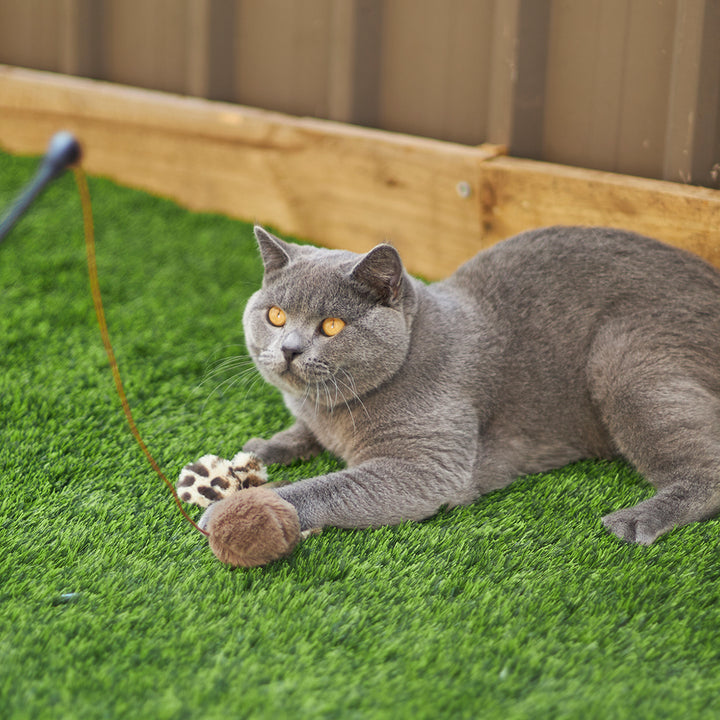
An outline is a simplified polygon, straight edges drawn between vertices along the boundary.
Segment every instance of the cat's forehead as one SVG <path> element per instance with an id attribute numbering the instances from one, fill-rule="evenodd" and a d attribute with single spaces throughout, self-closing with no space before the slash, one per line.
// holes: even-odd
<path id="1" fill-rule="evenodd" d="M 310 268 L 323 268 L 327 270 L 334 269 L 346 274 L 362 259 L 363 255 L 352 251 L 317 247 L 309 245 L 292 245 L 293 251 L 290 261 L 284 271 L 303 272 Z"/>
<path id="2" fill-rule="evenodd" d="M 287 309 L 296 309 L 302 311 L 324 313 L 335 307 L 349 310 L 356 307 L 361 300 L 350 279 L 350 272 L 362 256 L 352 252 L 308 247 L 294 257 L 288 265 L 264 278 L 261 291 L 267 300 L 282 306 Z"/>

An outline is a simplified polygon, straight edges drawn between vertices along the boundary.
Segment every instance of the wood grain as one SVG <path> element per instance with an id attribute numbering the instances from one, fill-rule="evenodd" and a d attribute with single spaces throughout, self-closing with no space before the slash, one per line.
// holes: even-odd
<path id="1" fill-rule="evenodd" d="M 86 170 L 170 198 L 194 210 L 218 212 L 272 226 L 282 233 L 310 239 L 325 245 L 364 251 L 384 240 L 395 243 L 411 271 L 432 279 L 445 276 L 480 249 L 522 230 L 555 223 L 623 226 L 689 248 L 720 266 L 720 191 L 504 157 L 500 146 L 471 147 L 323 121 L 297 118 L 237 106 L 51 74 L 0 66 L 0 145 L 10 152 L 40 154 L 55 131 L 65 128 L 76 133 L 84 148 Z"/>

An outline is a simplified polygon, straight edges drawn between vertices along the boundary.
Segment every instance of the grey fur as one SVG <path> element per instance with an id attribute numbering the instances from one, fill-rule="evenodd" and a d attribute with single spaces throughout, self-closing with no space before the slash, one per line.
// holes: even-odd
<path id="1" fill-rule="evenodd" d="M 427 286 L 407 274 L 395 249 L 382 244 L 366 255 L 289 244 L 256 227 L 256 235 L 266 269 L 262 288 L 252 296 L 243 315 L 247 347 L 262 376 L 281 390 L 296 424 L 268 440 L 254 438 L 243 447 L 270 463 L 284 463 L 328 449 L 346 461 L 347 469 L 280 487 L 277 492 L 296 507 L 303 529 L 326 526 L 367 527 L 426 518 L 442 507 L 471 503 L 485 492 L 506 486 L 521 474 L 551 469 L 582 458 L 624 456 L 658 489 L 655 497 L 602 518 L 606 526 L 624 540 L 648 544 L 672 528 L 709 517 L 720 511 L 720 274 L 695 256 L 631 233 L 604 228 L 554 227 L 523 233 L 477 255 L 446 280 Z M 324 337 L 319 328 L 325 317 L 340 317 L 347 326 L 335 337 Z M 266 313 L 275 304 L 288 316 L 284 327 L 271 326 Z"/>

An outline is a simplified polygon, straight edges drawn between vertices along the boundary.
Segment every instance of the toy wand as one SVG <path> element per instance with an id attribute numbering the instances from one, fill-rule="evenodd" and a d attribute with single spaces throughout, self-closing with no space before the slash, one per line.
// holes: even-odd
<path id="1" fill-rule="evenodd" d="M 47 185 L 61 174 L 71 164 L 76 166 L 74 170 L 82 204 L 89 277 L 92 295 L 102 339 L 109 362 L 118 395 L 131 432 L 153 469 L 168 487 L 181 513 L 190 524 L 204 535 L 208 536 L 207 532 L 199 527 L 185 511 L 174 487 L 164 474 L 150 453 L 142 439 L 134 421 L 125 393 L 107 328 L 100 291 L 95 254 L 94 231 L 89 191 L 84 173 L 79 165 L 82 153 L 80 144 L 71 133 L 62 130 L 52 137 L 47 151 L 35 176 L 16 200 L 8 213 L 0 224 L 0 243 L 14 225 Z"/>

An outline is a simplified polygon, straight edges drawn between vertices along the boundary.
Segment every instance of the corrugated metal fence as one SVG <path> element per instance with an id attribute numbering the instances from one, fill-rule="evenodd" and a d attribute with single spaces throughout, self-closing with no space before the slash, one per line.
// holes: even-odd
<path id="1" fill-rule="evenodd" d="M 505 143 L 512 155 L 720 188 L 720 0 L 0 0 L 0 62 L 228 101 L 300 115 L 309 115 L 470 144 Z"/>

